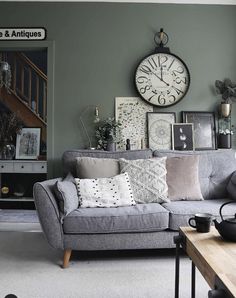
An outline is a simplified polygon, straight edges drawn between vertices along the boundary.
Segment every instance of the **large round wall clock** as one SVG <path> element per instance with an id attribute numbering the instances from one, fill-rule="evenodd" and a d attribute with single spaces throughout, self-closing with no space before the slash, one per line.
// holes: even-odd
<path id="1" fill-rule="evenodd" d="M 190 82 L 190 74 L 188 68 L 182 59 L 176 55 L 171 53 L 170 52 L 169 48 L 162 46 L 164 45 L 163 38 L 167 39 L 166 44 L 168 40 L 168 36 L 161 30 L 158 34 L 160 41 L 155 52 L 145 57 L 139 64 L 136 70 L 135 77 L 135 82 L 137 90 L 142 98 L 150 104 L 160 107 L 165 107 L 173 105 L 179 102 L 186 94 L 189 88 Z M 155 36 L 155 43 L 156 41 L 156 35 Z"/>

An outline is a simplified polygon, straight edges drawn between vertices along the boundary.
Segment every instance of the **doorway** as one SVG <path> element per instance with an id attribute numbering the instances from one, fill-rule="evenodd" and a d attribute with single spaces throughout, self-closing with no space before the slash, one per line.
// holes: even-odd
<path id="1" fill-rule="evenodd" d="M 0 93 L 0 113 L 7 112 L 19 112 L 22 121 L 27 128 L 40 128 L 41 132 L 40 139 L 40 152 L 36 159 L 32 160 L 21 160 L 15 159 L 11 161 L 0 161 L 9 164 L 13 163 L 7 171 L 4 168 L 0 173 L 0 184 L 1 190 L 4 185 L 2 183 L 7 184 L 20 185 L 16 192 L 13 187 L 8 187 L 9 191 L 9 198 L 0 198 L 1 203 L 4 201 L 6 208 L 10 208 L 9 203 L 15 209 L 33 209 L 32 190 L 33 184 L 37 181 L 45 180 L 53 175 L 52 159 L 53 155 L 53 101 L 54 61 L 54 42 L 21 42 L 13 44 L 8 42 L 0 43 L 0 53 L 4 53 L 4 59 L 10 64 L 12 79 L 10 90 L 5 90 L 5 88 L 1 88 Z M 19 197 L 13 200 L 15 193 L 21 196 L 21 206 L 15 204 L 20 202 Z M 21 170 L 14 170 L 19 166 L 19 162 L 22 163 Z M 13 166 L 17 162 L 17 167 Z M 31 165 L 33 170 L 31 172 Z"/>

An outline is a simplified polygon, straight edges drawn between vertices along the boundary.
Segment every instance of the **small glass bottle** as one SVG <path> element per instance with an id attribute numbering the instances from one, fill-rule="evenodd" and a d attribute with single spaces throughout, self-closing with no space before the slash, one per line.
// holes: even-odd
<path id="1" fill-rule="evenodd" d="M 126 142 L 126 150 L 130 150 L 130 139 L 127 139 Z"/>

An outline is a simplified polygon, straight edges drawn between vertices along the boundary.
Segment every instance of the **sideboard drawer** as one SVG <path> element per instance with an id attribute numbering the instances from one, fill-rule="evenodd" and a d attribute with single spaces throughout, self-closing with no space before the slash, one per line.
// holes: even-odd
<path id="1" fill-rule="evenodd" d="M 47 163 L 45 162 L 37 162 L 33 163 L 33 173 L 47 173 Z"/>
<path id="2" fill-rule="evenodd" d="M 0 173 L 8 173 L 13 172 L 13 163 L 5 162 L 1 161 L 0 164 Z"/>
<path id="3" fill-rule="evenodd" d="M 32 173 L 33 167 L 32 168 L 32 163 L 30 162 L 14 162 L 14 172 L 17 173 Z"/>

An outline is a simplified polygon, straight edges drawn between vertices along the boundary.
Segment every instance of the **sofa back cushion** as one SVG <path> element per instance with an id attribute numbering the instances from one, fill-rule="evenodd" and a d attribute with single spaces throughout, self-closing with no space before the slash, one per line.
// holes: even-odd
<path id="1" fill-rule="evenodd" d="M 152 157 L 152 153 L 151 149 L 147 149 L 143 150 L 139 150 L 119 151 L 112 151 L 90 150 L 69 150 L 64 152 L 62 158 L 63 171 L 63 175 L 66 176 L 70 171 L 75 177 L 76 175 L 76 158 L 81 157 L 105 158 L 114 159 L 124 158 L 130 160 L 151 158 Z"/>
<path id="2" fill-rule="evenodd" d="M 236 164 L 235 151 L 227 149 L 225 150 L 220 150 L 198 151 L 171 151 L 167 150 L 159 151 L 157 150 L 153 152 L 154 157 L 161 157 L 165 156 L 170 157 L 176 156 L 191 155 L 195 155 L 195 154 L 199 156 L 199 180 L 202 194 L 204 199 L 221 199 L 227 197 L 228 195 L 226 188 L 232 173 L 236 170 Z"/>

